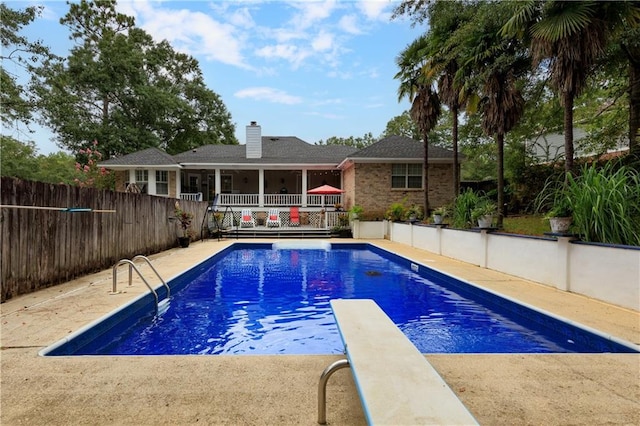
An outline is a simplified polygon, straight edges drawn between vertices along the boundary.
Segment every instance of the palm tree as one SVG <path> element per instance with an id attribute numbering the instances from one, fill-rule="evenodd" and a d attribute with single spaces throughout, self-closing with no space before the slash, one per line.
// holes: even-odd
<path id="1" fill-rule="evenodd" d="M 463 65 L 457 73 L 468 76 L 467 86 L 473 86 L 480 96 L 480 105 L 482 116 L 482 125 L 484 133 L 495 138 L 497 149 L 497 181 L 498 227 L 502 227 L 504 212 L 504 148 L 505 136 L 518 122 L 523 115 L 525 102 L 520 89 L 519 80 L 525 76 L 530 67 L 529 59 L 523 46 L 515 37 L 508 38 L 502 37 L 498 34 L 502 24 L 509 15 L 504 3 L 481 2 L 478 6 L 472 19 L 457 31 L 455 37 L 461 40 L 459 47 L 456 51 Z"/>
<path id="2" fill-rule="evenodd" d="M 530 42 L 534 68 L 542 65 L 549 70 L 550 80 L 559 97 L 564 110 L 565 170 L 572 171 L 574 163 L 573 124 L 573 114 L 574 100 L 586 86 L 588 77 L 597 59 L 603 52 L 608 40 L 626 22 L 637 21 L 639 12 L 638 5 L 633 2 L 571 1 L 553 1 L 529 0 L 525 2 L 515 2 L 515 12 L 502 29 L 504 35 L 518 35 Z"/>
<path id="3" fill-rule="evenodd" d="M 420 37 L 407 46 L 397 57 L 396 62 L 400 70 L 394 77 L 400 81 L 398 92 L 398 100 L 408 97 L 411 103 L 410 114 L 412 119 L 420 129 L 424 145 L 424 174 L 423 178 L 424 186 L 424 211 L 427 216 L 430 210 L 429 197 L 429 133 L 435 126 L 441 111 L 440 101 L 436 93 L 433 89 L 433 78 L 425 72 L 432 50 L 431 40 L 425 35 Z"/>
<path id="4" fill-rule="evenodd" d="M 453 189 L 454 198 L 458 196 L 460 185 L 460 176 L 458 152 L 458 127 L 460 110 L 465 107 L 467 100 L 466 93 L 462 90 L 464 81 L 456 77 L 460 68 L 457 55 L 451 53 L 456 51 L 457 39 L 452 36 L 458 28 L 471 19 L 475 10 L 475 5 L 448 1 L 435 1 L 428 6 L 428 10 L 430 29 L 429 33 L 437 50 L 431 61 L 431 73 L 438 76 L 438 93 L 443 103 L 447 105 L 451 113 L 452 119 L 452 147 L 454 158 L 453 178 L 454 182 Z"/>
<path id="5" fill-rule="evenodd" d="M 485 84 L 482 89 L 485 95 L 483 101 L 483 116 L 482 127 L 487 135 L 492 135 L 496 138 L 497 154 L 497 180 L 498 198 L 497 203 L 499 207 L 498 212 L 497 226 L 501 228 L 503 224 L 504 208 L 504 146 L 505 134 L 513 128 L 523 115 L 525 102 L 520 90 L 517 86 L 513 70 L 491 72 L 487 75 Z"/>
<path id="6" fill-rule="evenodd" d="M 452 59 L 445 67 L 438 81 L 439 94 L 443 101 L 450 109 L 452 117 L 452 139 L 453 161 L 454 165 L 453 172 L 454 183 L 453 188 L 454 194 L 454 198 L 458 196 L 460 188 L 460 179 L 458 147 L 458 129 L 460 109 L 464 106 L 465 101 L 461 99 L 461 86 L 455 82 L 455 76 L 458 70 L 458 65 L 456 61 Z"/>

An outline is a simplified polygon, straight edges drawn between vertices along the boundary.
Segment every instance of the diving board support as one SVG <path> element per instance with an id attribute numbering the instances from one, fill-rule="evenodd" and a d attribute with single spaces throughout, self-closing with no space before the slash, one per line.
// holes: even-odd
<path id="1" fill-rule="evenodd" d="M 331 364 L 322 372 L 319 383 L 318 388 L 318 424 L 326 424 L 326 385 L 330 376 L 335 372 L 343 368 L 350 367 L 348 359 L 340 359 Z"/>
<path id="2" fill-rule="evenodd" d="M 329 376 L 338 369 L 350 366 L 368 425 L 415 425 L 422 424 L 455 425 L 478 425 L 475 419 L 426 359 L 411 342 L 372 299 L 337 299 L 330 302 L 345 349 L 347 359 L 330 365 L 322 374 L 319 391 L 323 388 Z M 318 423 L 322 424 L 326 423 L 324 392 L 319 392 L 318 401 Z"/>

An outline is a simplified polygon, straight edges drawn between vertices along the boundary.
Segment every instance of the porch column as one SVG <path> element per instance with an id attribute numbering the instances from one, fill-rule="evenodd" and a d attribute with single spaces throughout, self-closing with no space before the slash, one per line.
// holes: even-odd
<path id="1" fill-rule="evenodd" d="M 179 169 L 178 168 L 175 172 L 176 180 L 175 178 L 176 192 L 176 198 L 179 199 L 181 198 L 181 170 Z"/>
<path id="2" fill-rule="evenodd" d="M 263 169 L 259 169 L 259 194 L 258 203 L 259 207 L 264 207 L 264 171 Z"/>
<path id="3" fill-rule="evenodd" d="M 218 168 L 216 168 L 214 172 L 215 180 L 215 185 L 214 183 L 215 190 L 215 194 L 220 194 L 221 192 L 221 176 L 220 169 Z"/>
<path id="4" fill-rule="evenodd" d="M 302 180 L 302 184 L 301 182 L 302 187 L 301 198 L 302 207 L 307 207 L 307 175 L 308 171 L 305 169 L 303 169 L 301 174 Z"/>

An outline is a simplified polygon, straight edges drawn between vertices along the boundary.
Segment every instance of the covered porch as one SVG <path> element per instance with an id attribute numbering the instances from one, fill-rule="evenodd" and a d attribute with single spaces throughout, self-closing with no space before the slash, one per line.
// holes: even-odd
<path id="1" fill-rule="evenodd" d="M 196 201 L 212 201 L 218 193 L 218 206 L 245 207 L 288 207 L 293 206 L 332 210 L 337 205 L 343 206 L 343 194 L 327 195 L 306 194 L 309 189 L 327 184 L 342 189 L 342 178 L 340 170 L 319 170 L 307 169 L 293 170 L 289 169 L 273 170 L 216 169 L 212 170 L 201 169 L 199 170 L 183 170 L 180 174 L 180 181 L 178 185 L 180 199 Z"/>

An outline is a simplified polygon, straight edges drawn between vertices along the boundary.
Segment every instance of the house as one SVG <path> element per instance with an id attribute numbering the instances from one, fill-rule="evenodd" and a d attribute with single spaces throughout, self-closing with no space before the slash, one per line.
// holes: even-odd
<path id="1" fill-rule="evenodd" d="M 564 138 L 564 134 L 560 132 L 558 133 L 550 133 L 540 134 L 531 139 L 525 141 L 525 147 L 528 153 L 536 163 L 550 163 L 564 160 L 565 155 Z M 589 134 L 581 128 L 573 127 L 574 153 L 574 158 L 582 158 L 593 157 L 598 154 L 589 140 Z M 616 140 L 614 144 L 608 149 L 605 154 L 600 153 L 604 159 L 611 157 L 615 157 L 627 152 L 629 148 L 628 137 L 621 140 Z"/>
<path id="2" fill-rule="evenodd" d="M 392 203 L 404 201 L 408 204 L 423 205 L 423 144 L 406 137 L 398 136 L 387 137 L 361 150 L 349 146 L 333 145 L 312 145 L 294 136 L 263 136 L 260 125 L 253 121 L 246 128 L 246 145 L 206 145 L 172 156 L 156 148 L 151 148 L 102 162 L 100 165 L 115 172 L 117 191 L 138 191 L 158 196 L 201 201 L 213 201 L 215 194 L 220 194 L 218 204 L 239 209 L 243 207 L 266 211 L 270 207 L 300 206 L 301 210 L 333 210 L 334 204 L 341 204 L 346 210 L 357 203 L 366 211 L 382 215 Z M 437 147 L 429 147 L 430 203 L 436 207 L 453 200 L 453 152 Z M 325 184 L 343 189 L 344 193 L 336 195 L 321 195 L 307 194 L 307 190 Z"/>

